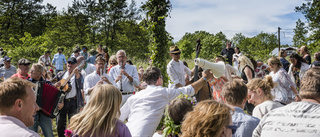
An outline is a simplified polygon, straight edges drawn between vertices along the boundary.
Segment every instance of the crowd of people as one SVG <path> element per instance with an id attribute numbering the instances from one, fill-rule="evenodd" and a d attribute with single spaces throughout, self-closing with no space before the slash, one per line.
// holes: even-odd
<path id="1" fill-rule="evenodd" d="M 315 62 L 311 61 L 310 52 L 306 46 L 300 47 L 300 54 L 292 53 L 287 60 L 287 54 L 285 50 L 279 51 L 279 57 L 270 57 L 265 64 L 262 60 L 255 60 L 249 55 L 242 53 L 238 47 L 232 49 L 231 42 L 227 42 L 226 47 L 222 50 L 220 55 L 215 55 L 212 60 L 223 65 L 220 77 L 215 77 L 215 70 L 202 68 L 196 69 L 190 69 L 186 63 L 180 60 L 181 50 L 176 46 L 169 47 L 169 53 L 172 59 L 167 65 L 167 73 L 169 77 L 169 87 L 163 87 L 163 77 L 159 68 L 151 66 L 145 69 L 141 66 L 137 67 L 128 59 L 125 50 L 118 50 L 115 55 L 109 56 L 107 47 L 100 45 L 95 49 L 90 50 L 86 47 L 76 47 L 68 60 L 63 53 L 64 49 L 59 47 L 51 60 L 50 56 L 52 51 L 48 50 L 39 59 L 37 63 L 31 63 L 28 59 L 22 58 L 17 62 L 18 67 L 11 65 L 11 58 L 5 55 L 1 59 L 3 65 L 0 69 L 1 78 L 0 89 L 0 136 L 12 137 L 19 136 L 38 136 L 42 134 L 46 137 L 54 137 L 53 128 L 57 128 L 58 137 L 92 137 L 96 136 L 143 137 L 155 137 L 163 135 L 189 137 L 219 137 L 223 136 L 230 137 L 259 137 L 304 136 L 313 137 L 320 136 L 320 51 L 314 54 Z M 40 100 L 49 98 L 41 96 L 46 92 L 52 92 L 46 89 L 38 90 L 45 84 L 59 90 L 62 96 L 55 99 L 55 104 L 58 114 L 48 114 Z M 163 128 L 159 128 L 159 123 L 166 123 Z M 57 127 L 53 127 L 53 120 L 57 121 Z M 200 79 L 194 79 L 194 75 L 198 75 Z M 42 133 L 38 130 L 40 126 Z"/>

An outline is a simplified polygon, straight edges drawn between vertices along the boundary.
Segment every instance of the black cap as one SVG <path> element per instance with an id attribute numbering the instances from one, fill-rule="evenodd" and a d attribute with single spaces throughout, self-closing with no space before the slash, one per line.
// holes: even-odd
<path id="1" fill-rule="evenodd" d="M 23 58 L 18 61 L 18 65 L 30 65 L 31 64 L 30 61 L 24 58 Z"/>
<path id="2" fill-rule="evenodd" d="M 76 58 L 72 57 L 68 59 L 67 62 L 69 63 L 70 62 L 72 64 L 78 63 L 77 62 Z"/>
<path id="3" fill-rule="evenodd" d="M 3 59 L 3 61 L 11 61 L 11 58 L 7 56 L 6 55 Z"/>
<path id="4" fill-rule="evenodd" d="M 48 50 L 44 53 L 51 53 L 51 50 Z"/>
<path id="5" fill-rule="evenodd" d="M 58 47 L 58 50 L 62 50 L 63 52 L 64 48 L 60 47 Z"/>

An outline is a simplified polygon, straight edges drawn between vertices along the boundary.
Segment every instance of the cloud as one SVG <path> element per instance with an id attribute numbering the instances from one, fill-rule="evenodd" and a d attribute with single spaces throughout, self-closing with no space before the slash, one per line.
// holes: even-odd
<path id="1" fill-rule="evenodd" d="M 278 27 L 280 27 L 287 30 L 282 30 L 281 37 L 281 43 L 286 44 L 292 44 L 292 36 L 295 34 L 291 32 L 295 27 L 295 23 L 299 18 L 304 21 L 305 20 L 302 14 L 294 11 L 295 6 L 299 6 L 306 1 L 300 0 L 229 0 L 171 0 L 172 6 L 172 10 L 170 13 L 171 18 L 167 18 L 166 30 L 174 37 L 174 41 L 181 39 L 186 32 L 192 33 L 196 31 L 201 30 L 216 34 L 221 31 L 230 39 L 237 33 L 241 33 L 247 37 L 253 37 L 261 32 L 272 33 L 276 33 Z M 60 10 L 67 7 L 69 2 L 71 5 L 72 0 L 44 0 L 44 3 L 50 2 Z M 141 6 L 141 2 L 145 2 L 145 0 L 136 0 L 137 6 Z"/>
<path id="2" fill-rule="evenodd" d="M 238 1 L 232 0 L 216 0 L 212 1 L 206 0 L 172 0 L 173 9 L 172 7 L 171 18 L 167 18 L 167 31 L 175 38 L 174 41 L 178 41 L 186 32 L 193 32 L 199 30 L 203 30 L 214 34 L 221 31 L 230 39 L 234 36 L 235 33 L 241 33 L 248 37 L 254 36 L 261 32 L 272 33 L 277 32 L 277 27 L 295 29 L 295 23 L 299 18 L 303 18 L 302 13 L 295 13 L 294 8 L 302 4 L 303 1 L 285 0 L 280 1 L 272 0 L 264 1 L 266 0 L 242 0 Z M 281 42 L 291 43 L 292 39 L 288 41 L 289 34 Z"/>

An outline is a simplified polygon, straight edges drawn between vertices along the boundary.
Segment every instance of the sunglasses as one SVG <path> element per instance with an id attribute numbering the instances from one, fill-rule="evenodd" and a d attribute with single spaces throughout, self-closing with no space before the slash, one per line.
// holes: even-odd
<path id="1" fill-rule="evenodd" d="M 232 130 L 232 134 L 234 134 L 236 132 L 237 128 L 237 127 L 233 125 L 230 125 L 226 126 L 226 127 Z"/>
<path id="2" fill-rule="evenodd" d="M 118 63 L 109 63 L 112 65 L 116 65 Z"/>
<path id="3" fill-rule="evenodd" d="M 68 64 L 77 64 L 74 62 L 68 62 Z"/>
<path id="4" fill-rule="evenodd" d="M 31 64 L 22 64 L 20 65 L 28 66 Z"/>
<path id="5" fill-rule="evenodd" d="M 175 55 L 180 55 L 182 53 L 171 53 Z"/>

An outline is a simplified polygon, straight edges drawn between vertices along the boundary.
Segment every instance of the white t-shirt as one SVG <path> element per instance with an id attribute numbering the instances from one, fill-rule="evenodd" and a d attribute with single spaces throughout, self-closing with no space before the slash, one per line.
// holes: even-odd
<path id="1" fill-rule="evenodd" d="M 77 92 L 76 89 L 75 79 L 75 75 L 73 75 L 70 80 L 70 83 L 72 87 L 71 91 L 68 93 L 67 93 L 65 98 L 67 99 L 71 98 L 76 97 Z M 67 79 L 69 76 L 70 75 L 68 71 L 66 71 L 62 78 L 65 79 Z M 63 84 L 62 82 L 61 84 Z"/>
<path id="2" fill-rule="evenodd" d="M 282 107 L 283 105 L 281 103 L 273 101 L 268 100 L 256 106 L 255 107 L 253 111 L 253 112 L 252 116 L 256 117 L 260 119 L 262 119 L 264 115 L 265 115 L 272 110 L 276 108 Z"/>

